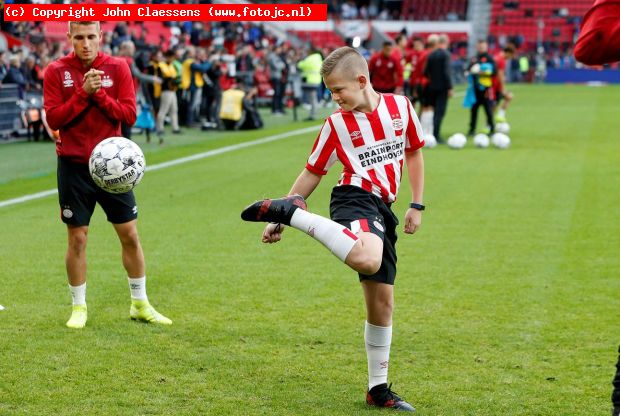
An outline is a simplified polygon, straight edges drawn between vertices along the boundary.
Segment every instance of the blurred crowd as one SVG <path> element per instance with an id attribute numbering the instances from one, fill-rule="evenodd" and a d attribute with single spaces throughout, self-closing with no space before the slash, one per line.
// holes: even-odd
<path id="1" fill-rule="evenodd" d="M 148 30 L 142 22 L 119 22 L 104 26 L 101 51 L 125 58 L 134 76 L 139 109 L 153 116 L 140 119 L 150 141 L 150 132 L 155 132 L 162 143 L 165 124 L 171 124 L 173 134 L 180 132 L 182 127 L 207 129 L 226 128 L 257 128 L 263 125 L 256 108 L 260 105 L 269 106 L 273 115 L 280 116 L 301 103 L 307 110 L 306 120 L 315 120 L 317 107 L 331 105 L 329 92 L 324 87 L 319 73 L 322 60 L 331 50 L 327 48 L 318 48 L 306 42 L 295 42 L 292 37 L 285 40 L 272 35 L 260 24 L 241 22 L 162 22 L 157 41 L 147 40 Z M 41 22 L 2 22 L 2 30 L 23 41 L 23 45 L 0 52 L 0 85 L 17 84 L 19 98 L 42 93 L 45 70 L 50 62 L 66 54 L 71 49 L 62 35 L 50 36 Z M 430 53 L 437 46 L 427 39 L 402 32 L 392 41 L 387 42 L 378 50 L 369 49 L 364 42 L 357 47 L 369 62 L 372 83 L 379 91 L 404 93 L 414 101 L 419 100 L 415 86 L 425 83 L 423 55 Z M 499 53 L 509 44 L 514 52 L 507 57 L 505 72 L 506 82 L 528 82 L 543 81 L 547 68 L 573 68 L 577 65 L 570 50 L 553 49 L 521 52 L 511 39 L 492 39 L 488 41 L 491 54 Z M 464 83 L 471 58 L 468 54 L 467 42 L 447 43 L 445 48 L 450 58 L 450 73 L 454 83 Z M 130 137 L 132 126 L 125 126 L 123 134 Z"/>

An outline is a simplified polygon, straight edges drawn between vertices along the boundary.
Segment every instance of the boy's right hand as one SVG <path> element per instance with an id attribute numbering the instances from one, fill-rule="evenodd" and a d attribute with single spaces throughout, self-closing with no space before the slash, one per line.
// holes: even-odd
<path id="1" fill-rule="evenodd" d="M 262 242 L 271 244 L 277 242 L 281 240 L 282 232 L 284 231 L 285 225 L 276 223 L 268 223 L 265 228 L 262 235 Z"/>

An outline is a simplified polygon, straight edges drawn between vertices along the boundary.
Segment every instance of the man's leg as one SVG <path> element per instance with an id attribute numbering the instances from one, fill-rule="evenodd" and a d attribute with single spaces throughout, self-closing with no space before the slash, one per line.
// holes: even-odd
<path id="1" fill-rule="evenodd" d="M 169 111 L 172 104 L 172 96 L 175 92 L 167 91 L 163 91 L 160 98 L 160 105 L 159 110 L 157 114 L 157 118 L 156 123 L 157 133 L 160 138 L 160 143 L 162 142 L 164 133 L 165 118 Z"/>
<path id="2" fill-rule="evenodd" d="M 87 308 L 85 299 L 86 293 L 86 273 L 87 269 L 86 252 L 88 233 L 88 226 L 75 226 L 67 225 L 68 237 L 68 246 L 65 261 L 69 285 L 72 297 L 72 314 L 65 326 L 77 329 L 85 327 L 87 319 Z"/>
<path id="3" fill-rule="evenodd" d="M 442 91 L 437 93 L 434 117 L 433 122 L 433 133 L 438 142 L 441 142 L 443 139 L 440 131 L 442 122 L 446 112 L 447 102 L 447 91 Z"/>
<path id="4" fill-rule="evenodd" d="M 483 105 L 487 120 L 487 123 L 489 127 L 490 131 L 489 133 L 492 134 L 494 131 L 495 125 L 492 108 L 492 101 L 487 98 L 489 97 L 484 97 Z"/>
<path id="5" fill-rule="evenodd" d="M 137 228 L 137 220 L 133 220 L 128 222 L 120 224 L 113 224 L 122 246 L 122 255 L 123 265 L 127 272 L 132 302 L 130 312 L 130 318 L 152 323 L 164 324 L 168 325 L 173 324 L 171 320 L 157 312 L 150 304 L 146 292 L 146 286 L 145 263 L 143 251 L 139 239 Z"/>
<path id="6" fill-rule="evenodd" d="M 178 100 L 176 96 L 177 95 L 173 95 L 171 101 L 171 107 L 170 112 L 172 128 L 173 128 L 173 132 L 177 132 L 180 130 L 179 121 L 179 111 Z"/>
<path id="7" fill-rule="evenodd" d="M 613 389 L 611 398 L 613 406 L 614 406 L 612 416 L 620 416 L 620 355 L 618 361 L 616 365 L 616 372 L 612 383 L 613 385 Z M 620 354 L 620 346 L 618 351 Z"/>
<path id="8" fill-rule="evenodd" d="M 479 103 L 476 99 L 476 101 L 473 105 L 470 110 L 470 119 L 468 135 L 474 135 L 476 131 L 477 119 L 478 113 Z"/>

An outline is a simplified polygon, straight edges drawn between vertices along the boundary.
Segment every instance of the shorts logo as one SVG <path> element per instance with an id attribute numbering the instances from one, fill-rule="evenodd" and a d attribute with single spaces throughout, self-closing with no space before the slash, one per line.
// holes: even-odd
<path id="1" fill-rule="evenodd" d="M 381 223 L 376 220 L 373 223 L 373 224 L 375 227 L 377 229 L 382 232 L 386 231 L 384 229 L 384 228 Z"/>
<path id="2" fill-rule="evenodd" d="M 103 79 L 102 80 L 102 87 L 107 88 L 112 87 L 113 85 L 113 81 L 110 77 L 109 75 L 104 75 Z"/>
<path id="3" fill-rule="evenodd" d="M 71 73 L 68 71 L 64 71 L 64 79 L 63 83 L 65 87 L 71 87 L 74 85 L 74 81 L 71 78 Z"/>
<path id="4" fill-rule="evenodd" d="M 64 210 L 63 208 L 62 215 L 63 217 L 68 218 L 68 219 L 73 217 L 73 213 L 70 209 L 66 208 Z"/>
<path id="5" fill-rule="evenodd" d="M 134 206 L 132 209 L 133 214 L 137 214 L 138 210 L 137 206 Z"/>
<path id="6" fill-rule="evenodd" d="M 401 130 L 403 127 L 403 123 L 402 119 L 398 118 L 392 120 L 392 124 L 394 129 L 397 130 Z"/>

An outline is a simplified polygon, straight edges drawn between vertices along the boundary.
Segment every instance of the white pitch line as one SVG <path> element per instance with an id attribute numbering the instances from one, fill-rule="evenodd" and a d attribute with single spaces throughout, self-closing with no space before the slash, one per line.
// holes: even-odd
<path id="1" fill-rule="evenodd" d="M 313 126 L 305 128 L 267 137 L 251 141 L 239 143 L 234 145 L 227 146 L 196 154 L 153 165 L 146 168 L 147 171 L 153 171 L 170 167 L 189 162 L 198 160 L 244 148 L 258 145 L 291 137 L 319 130 L 321 126 Z M 18 204 L 38 199 L 57 194 L 57 188 L 3 201 L 0 201 L 0 208 Z"/>

